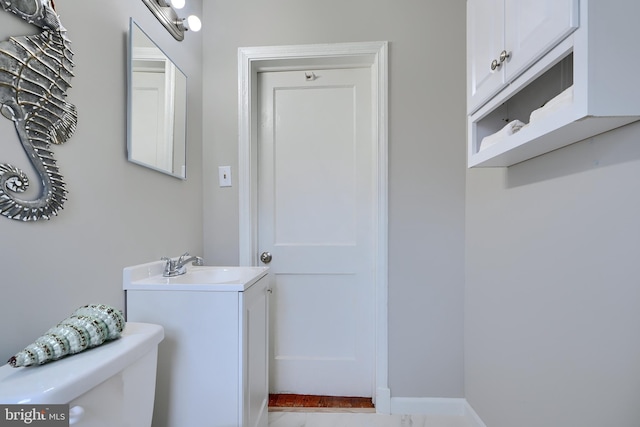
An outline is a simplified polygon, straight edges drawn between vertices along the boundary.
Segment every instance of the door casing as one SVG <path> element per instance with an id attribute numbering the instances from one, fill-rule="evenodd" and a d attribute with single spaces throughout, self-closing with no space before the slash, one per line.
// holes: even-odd
<path id="1" fill-rule="evenodd" d="M 376 246 L 375 273 L 375 307 L 376 311 L 375 328 L 375 390 L 374 399 L 377 413 L 390 414 L 390 392 L 388 385 L 388 160 L 388 42 L 360 42 L 311 45 L 244 47 L 238 49 L 239 149 L 238 185 L 239 189 L 239 264 L 249 266 L 258 265 L 257 228 L 258 218 L 257 193 L 257 74 L 262 71 L 320 69 L 318 68 L 370 67 L 372 74 L 373 137 L 378 142 L 374 160 L 377 172 L 374 195 L 377 208 L 375 214 L 374 241 Z"/>

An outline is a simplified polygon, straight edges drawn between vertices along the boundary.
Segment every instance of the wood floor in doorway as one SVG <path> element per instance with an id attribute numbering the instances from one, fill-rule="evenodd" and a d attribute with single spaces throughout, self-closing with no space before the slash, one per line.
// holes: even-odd
<path id="1" fill-rule="evenodd" d="M 269 394 L 269 411 L 273 412 L 284 411 L 288 411 L 293 412 L 297 411 L 304 412 L 327 411 L 334 412 L 376 412 L 371 398 L 361 397 L 347 397 L 325 396 L 310 395 L 288 394 Z"/>

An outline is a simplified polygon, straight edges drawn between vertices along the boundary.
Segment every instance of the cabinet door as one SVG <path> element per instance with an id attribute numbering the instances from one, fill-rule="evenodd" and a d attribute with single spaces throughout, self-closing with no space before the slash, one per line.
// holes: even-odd
<path id="1" fill-rule="evenodd" d="M 250 287 L 243 295 L 243 330 L 244 352 L 243 374 L 244 378 L 243 392 L 244 419 L 242 425 L 246 427 L 267 427 L 268 423 L 268 365 L 269 361 L 268 346 L 268 330 L 269 326 L 268 317 L 268 284 L 269 276 L 266 276 Z"/>
<path id="2" fill-rule="evenodd" d="M 506 81 L 511 81 L 565 38 L 578 27 L 579 0 L 505 0 L 505 32 L 506 44 L 504 48 L 510 55 L 506 68 Z"/>
<path id="3" fill-rule="evenodd" d="M 505 80 L 505 67 L 501 66 L 495 70 L 491 69 L 492 60 L 499 60 L 499 54 L 505 47 L 504 32 L 504 0 L 467 0 L 467 47 L 468 69 L 468 106 L 470 113 L 502 88 Z"/>

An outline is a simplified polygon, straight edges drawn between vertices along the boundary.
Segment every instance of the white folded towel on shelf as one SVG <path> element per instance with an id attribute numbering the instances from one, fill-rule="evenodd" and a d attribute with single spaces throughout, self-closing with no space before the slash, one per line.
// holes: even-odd
<path id="1" fill-rule="evenodd" d="M 555 97 L 550 100 L 545 105 L 538 109 L 533 111 L 530 116 L 530 123 L 548 116 L 554 113 L 560 109 L 573 102 L 573 86 L 571 86 L 565 90 Z"/>
<path id="2" fill-rule="evenodd" d="M 518 120 L 513 120 L 506 125 L 499 131 L 493 134 L 487 136 L 483 138 L 480 144 L 479 151 L 487 148 L 497 143 L 511 135 L 517 132 L 525 126 L 525 123 Z"/>

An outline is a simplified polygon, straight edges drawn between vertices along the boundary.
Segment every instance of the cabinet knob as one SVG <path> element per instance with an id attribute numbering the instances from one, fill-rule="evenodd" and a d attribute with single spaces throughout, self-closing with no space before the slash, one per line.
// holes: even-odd
<path id="1" fill-rule="evenodd" d="M 512 53 L 505 51 L 507 50 L 503 50 L 500 54 L 499 60 L 500 58 L 500 63 L 502 63 L 506 61 L 506 60 L 510 58 L 510 54 Z"/>
<path id="2" fill-rule="evenodd" d="M 501 66 L 501 63 L 496 59 L 495 59 L 491 62 L 490 69 L 491 67 L 491 71 L 495 71 L 497 69 Z"/>

